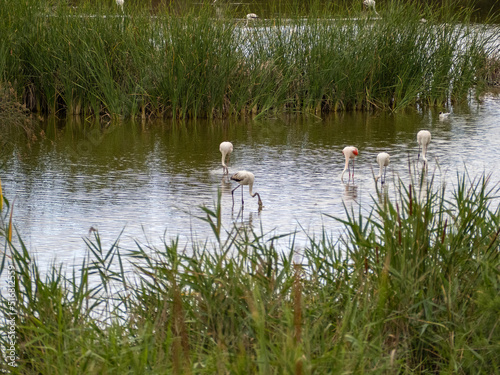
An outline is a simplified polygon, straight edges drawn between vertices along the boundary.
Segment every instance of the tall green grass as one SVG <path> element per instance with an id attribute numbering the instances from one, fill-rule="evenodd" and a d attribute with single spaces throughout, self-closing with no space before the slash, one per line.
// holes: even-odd
<path id="1" fill-rule="evenodd" d="M 457 11 L 447 6 L 433 7 L 413 3 L 391 2 L 379 7 L 380 19 L 364 11 L 358 3 L 344 8 L 315 1 L 305 7 L 302 2 L 293 2 L 284 9 L 276 5 L 276 19 L 263 19 L 246 26 L 240 10 L 228 7 L 218 11 L 208 3 L 191 9 L 160 8 L 152 15 L 147 6 L 136 7 L 128 1 L 123 15 L 114 4 L 100 5 L 84 2 L 78 7 L 69 7 L 66 2 L 28 0 L 14 3 L 4 0 L 0 9 L 0 52 L 0 78 L 13 85 L 30 109 L 45 113 L 92 115 L 108 117 L 219 117 L 282 112 L 319 113 L 344 110 L 398 109 L 409 106 L 442 104 L 450 100 L 464 100 L 473 88 L 484 81 L 493 33 L 471 21 L 472 9 Z"/>
<path id="2" fill-rule="evenodd" d="M 248 229 L 229 228 L 222 237 L 218 205 L 203 208 L 203 218 L 214 230 L 214 237 L 204 244 L 181 248 L 178 241 L 165 242 L 163 248 L 153 248 L 138 242 L 135 250 L 120 249 L 117 241 L 108 249 L 103 248 L 98 231 L 88 243 L 88 257 L 71 273 L 56 264 L 43 273 L 19 237 L 20 246 L 7 244 L 3 250 L 2 276 L 10 266 L 15 268 L 15 291 L 17 368 L 3 367 L 19 374 L 147 373 L 198 374 L 230 373 L 295 374 L 317 373 L 498 374 L 500 343 L 500 284 L 498 187 L 489 187 L 487 175 L 471 180 L 468 176 L 458 176 L 454 191 L 449 195 L 445 188 L 423 180 L 407 185 L 400 183 L 393 198 L 376 196 L 372 212 L 366 215 L 347 209 L 344 222 L 346 230 L 340 240 L 335 240 L 325 229 L 321 236 L 310 238 L 305 248 L 295 247 L 292 235 L 268 237 Z M 3 297 L 0 306 L 2 316 L 10 311 L 8 301 Z M 6 346 L 7 325 L 1 325 L 1 341 Z M 8 205 L 3 211 L 4 221 L 10 215 Z"/>

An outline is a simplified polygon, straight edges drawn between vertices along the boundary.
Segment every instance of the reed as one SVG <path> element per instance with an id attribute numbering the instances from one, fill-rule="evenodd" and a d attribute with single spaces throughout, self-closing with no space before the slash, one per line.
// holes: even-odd
<path id="1" fill-rule="evenodd" d="M 85 2 L 75 9 L 65 3 L 28 0 L 2 7 L 0 11 L 1 27 L 0 56 L 0 77 L 4 84 L 11 83 L 26 106 L 33 111 L 63 115 L 89 115 L 107 117 L 218 117 L 268 114 L 277 112 L 322 113 L 344 110 L 397 110 L 409 106 L 441 104 L 450 100 L 464 100 L 473 88 L 479 96 L 485 88 L 495 33 L 471 21 L 472 9 L 458 11 L 446 6 L 433 8 L 413 3 L 390 2 L 379 9 L 381 17 L 375 18 L 361 10 L 360 6 L 326 6 L 317 0 L 311 3 L 293 2 L 285 9 L 276 9 L 282 16 L 247 24 L 240 14 L 230 8 L 219 10 L 208 4 L 189 9 L 162 8 L 152 17 L 149 8 L 128 3 L 123 13 L 113 6 L 95 5 Z"/>
<path id="2" fill-rule="evenodd" d="M 346 208 L 345 226 L 345 234 L 337 241 L 325 229 L 319 238 L 311 237 L 305 249 L 295 248 L 292 235 L 269 237 L 245 228 L 220 228 L 216 223 L 221 210 L 204 208 L 202 212 L 209 215 L 215 241 L 182 249 L 176 239 L 161 248 L 151 248 L 138 242 L 135 251 L 125 251 L 118 246 L 118 240 L 108 249 L 103 249 L 98 231 L 87 241 L 88 255 L 81 265 L 69 271 L 56 264 L 43 273 L 18 235 L 17 247 L 7 240 L 2 254 L 1 273 L 16 270 L 10 297 L 0 300 L 0 313 L 4 321 L 15 306 L 15 345 L 18 357 L 16 369 L 2 362 L 2 368 L 19 374 L 144 373 L 346 373 L 498 373 L 499 329 L 499 224 L 498 186 L 489 187 L 488 175 L 475 178 L 458 175 L 455 189 L 450 195 L 443 186 L 434 186 L 433 179 L 418 179 L 407 186 L 400 182 L 393 198 L 381 194 L 375 198 L 373 211 L 367 215 Z M 2 237 L 6 239 L 11 207 L 7 204 L 2 212 Z M 8 347 L 9 324 L 1 324 L 1 344 Z M 282 241 L 289 243 L 287 250 L 283 250 Z"/>

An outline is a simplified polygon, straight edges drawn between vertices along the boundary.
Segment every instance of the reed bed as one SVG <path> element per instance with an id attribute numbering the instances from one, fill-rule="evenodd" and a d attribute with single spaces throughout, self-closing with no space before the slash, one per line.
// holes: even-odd
<path id="1" fill-rule="evenodd" d="M 431 7 L 412 2 L 389 2 L 379 9 L 380 17 L 362 11 L 360 4 L 343 9 L 314 1 L 305 7 L 296 2 L 286 9 L 286 16 L 260 20 L 247 24 L 240 14 L 230 8 L 217 9 L 208 3 L 191 10 L 159 9 L 152 15 L 148 7 L 136 7 L 128 3 L 123 12 L 115 6 L 99 6 L 84 2 L 78 7 L 68 7 L 66 2 L 28 0 L 14 3 L 4 0 L 0 12 L 0 80 L 12 85 L 30 110 L 42 113 L 112 117 L 141 117 L 206 118 L 271 114 L 285 112 L 322 114 L 333 111 L 372 110 L 398 110 L 407 106 L 438 105 L 451 101 L 465 100 L 472 90 L 478 96 L 487 88 L 488 62 L 495 36 L 488 27 L 471 22 L 472 10 L 455 11 L 448 7 Z"/>
<path id="2" fill-rule="evenodd" d="M 203 206 L 201 217 L 213 228 L 214 236 L 203 245 L 194 244 L 189 248 L 180 248 L 178 241 L 165 242 L 163 249 L 137 243 L 136 249 L 123 250 L 116 243 L 104 250 L 98 231 L 88 243 L 88 257 L 69 274 L 56 264 L 43 274 L 25 245 L 13 246 L 7 225 L 12 208 L 6 199 L 2 214 L 5 226 L 0 233 L 6 239 L 1 266 L 2 275 L 12 275 L 13 286 L 0 302 L 2 319 L 15 311 L 16 368 L 2 362 L 3 368 L 19 374 L 80 374 L 97 373 L 120 374 L 254 374 L 322 374 L 327 373 L 424 374 L 498 374 L 500 343 L 500 283 L 498 186 L 489 187 L 487 175 L 472 180 L 467 176 L 458 176 L 455 190 L 449 195 L 444 187 L 422 179 L 409 185 L 399 184 L 392 199 L 382 193 L 374 199 L 373 211 L 365 215 L 346 208 L 346 219 L 340 219 L 347 229 L 338 241 L 325 230 L 320 237 L 312 237 L 305 248 L 295 248 L 292 235 L 268 237 L 246 228 L 223 228 L 220 223 L 220 201 L 212 208 Z M 8 348 L 9 324 L 1 324 L 1 344 Z M 283 242 L 290 244 L 283 250 Z"/>

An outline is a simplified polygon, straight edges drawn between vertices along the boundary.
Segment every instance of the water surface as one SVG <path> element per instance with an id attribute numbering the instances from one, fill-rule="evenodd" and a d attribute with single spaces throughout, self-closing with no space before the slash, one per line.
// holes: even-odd
<path id="1" fill-rule="evenodd" d="M 36 140 L 28 142 L 21 136 L 13 137 L 3 146 L 1 175 L 4 195 L 12 202 L 15 198 L 14 222 L 25 244 L 41 262 L 64 261 L 66 265 L 79 264 L 86 253 L 85 241 L 91 228 L 98 230 L 106 249 L 120 236 L 120 246 L 133 250 L 135 240 L 157 246 L 176 238 L 189 252 L 192 242 L 214 241 L 210 226 L 196 217 L 203 216 L 200 206 L 214 207 L 219 189 L 222 195 L 222 223 L 225 229 L 243 225 L 267 236 L 297 231 L 296 243 L 299 247 L 307 245 L 307 235 L 319 235 L 323 228 L 335 239 L 345 230 L 341 224 L 328 216 L 345 217 L 345 207 L 369 213 L 376 191 L 372 173 L 379 173 L 375 160 L 378 152 L 385 151 L 391 155 L 386 188 L 389 198 L 395 194 L 395 179 L 410 181 L 410 165 L 416 162 L 418 150 L 415 134 L 422 128 L 432 131 L 432 140 L 428 153 L 430 173 L 435 175 L 436 184 L 447 183 L 450 194 L 457 180 L 456 175 L 467 169 L 472 177 L 491 172 L 492 186 L 500 181 L 498 166 L 500 135 L 500 98 L 490 94 L 478 105 L 450 108 L 452 113 L 448 121 L 439 121 L 437 110 L 394 114 L 384 113 L 333 115 L 325 119 L 314 117 L 285 117 L 261 120 L 198 121 L 194 122 L 118 123 L 105 126 L 72 121 L 64 122 L 49 120 Z M 234 150 L 229 163 L 230 174 L 243 169 L 253 172 L 256 177 L 254 188 L 262 197 L 264 208 L 259 212 L 256 198 L 251 198 L 244 186 L 244 209 L 241 213 L 241 190 L 236 190 L 233 210 L 231 191 L 238 185 L 222 174 L 218 145 L 225 140 L 233 142 Z M 355 162 L 355 183 L 341 183 L 340 177 L 344 164 L 342 150 L 345 145 L 355 145 L 360 150 Z M 281 246 L 286 249 L 288 240 L 284 239 Z"/>

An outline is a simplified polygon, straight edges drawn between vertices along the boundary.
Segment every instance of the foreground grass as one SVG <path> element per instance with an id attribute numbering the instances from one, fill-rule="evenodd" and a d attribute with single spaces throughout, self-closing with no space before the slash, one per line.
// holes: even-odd
<path id="1" fill-rule="evenodd" d="M 25 246 L 6 246 L 2 262 L 2 278 L 14 271 L 12 295 L 3 295 L 0 310 L 4 317 L 15 311 L 16 369 L 4 363 L 4 368 L 20 374 L 79 374 L 98 373 L 121 374 L 192 374 L 372 373 L 499 374 L 500 308 L 499 212 L 495 189 L 488 188 L 487 178 L 470 181 L 459 177 L 451 199 L 445 198 L 445 189 L 428 183 L 400 185 L 394 200 L 381 195 L 369 216 L 347 210 L 346 231 L 340 241 L 333 241 L 325 231 L 321 238 L 311 238 L 304 250 L 295 248 L 290 238 L 269 238 L 244 230 L 230 230 L 226 240 L 222 241 L 219 209 L 203 208 L 204 218 L 214 231 L 213 244 L 181 250 L 175 240 L 158 249 L 138 244 L 136 249 L 125 253 L 116 244 L 103 250 L 98 232 L 88 244 L 89 256 L 70 276 L 58 264 L 42 275 Z M 8 349 L 9 324 L 2 324 L 2 342 Z M 291 244 L 286 251 L 277 250 L 280 240 Z M 3 211 L 7 223 L 9 207 L 7 203 Z M 10 237 L 7 227 L 2 235 Z"/>
<path id="2" fill-rule="evenodd" d="M 492 50 L 490 43 L 495 34 L 471 21 L 472 10 L 457 12 L 447 7 L 438 8 L 392 1 L 379 10 L 381 18 L 376 19 L 361 11 L 359 3 L 340 12 L 338 8 L 316 1 L 307 4 L 307 15 L 304 7 L 295 4 L 286 10 L 286 17 L 259 21 L 247 26 L 232 9 L 216 9 L 208 3 L 194 10 L 178 13 L 169 8 L 161 9 L 152 17 L 148 8 L 127 6 L 123 15 L 117 7 L 97 6 L 84 2 L 77 8 L 68 7 L 66 2 L 29 0 L 18 2 L 1 0 L 0 12 L 0 80 L 11 84 L 30 110 L 61 115 L 75 114 L 111 117 L 216 117 L 256 115 L 280 112 L 321 113 L 336 111 L 387 109 L 391 110 L 420 105 L 441 105 L 446 102 L 464 100 L 474 87 L 478 96 L 485 89 Z"/>

